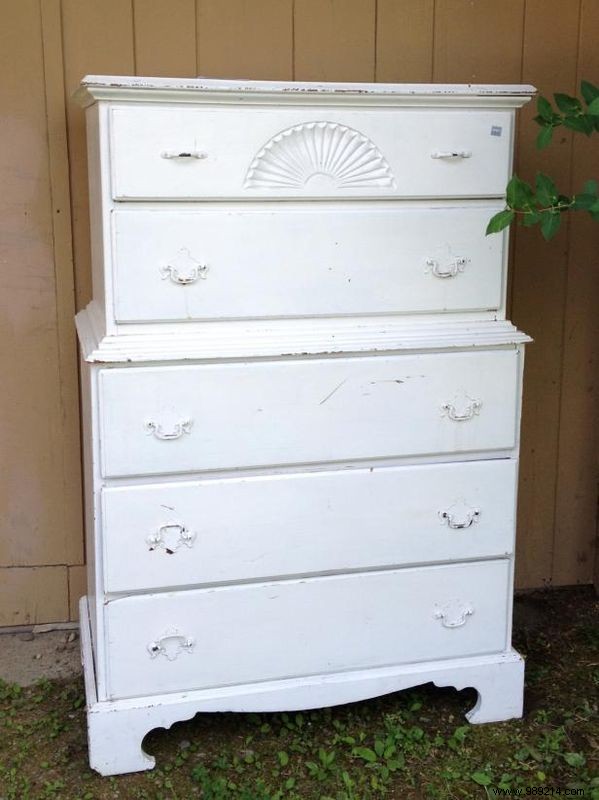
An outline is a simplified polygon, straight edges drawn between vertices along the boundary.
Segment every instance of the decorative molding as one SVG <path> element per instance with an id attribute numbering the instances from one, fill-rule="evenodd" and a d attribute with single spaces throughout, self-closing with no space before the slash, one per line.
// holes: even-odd
<path id="1" fill-rule="evenodd" d="M 164 326 L 157 324 L 152 332 L 136 333 L 133 325 L 121 326 L 123 332 L 116 335 L 103 335 L 97 306 L 93 303 L 77 315 L 76 320 L 84 359 L 89 362 L 104 363 L 205 360 L 231 358 L 274 357 L 336 353 L 415 351 L 430 349 L 456 350 L 483 347 L 515 346 L 532 340 L 507 321 L 457 321 L 417 322 L 399 318 L 354 318 L 220 322 L 199 324 L 176 333 L 164 331 Z"/>
<path id="2" fill-rule="evenodd" d="M 374 105 L 417 106 L 482 106 L 500 108 L 518 108 L 528 102 L 536 93 L 535 87 L 528 85 L 440 84 L 332 83 L 222 80 L 201 78 L 190 79 L 87 75 L 72 98 L 84 107 L 99 101 L 110 101 L 198 103 L 248 104 L 307 105 L 331 105 L 360 106 Z"/>
<path id="3" fill-rule="evenodd" d="M 325 121 L 318 121 L 299 124 L 284 130 L 269 140 L 254 158 L 248 170 L 244 188 L 304 188 L 315 179 L 334 183 L 335 188 L 394 187 L 395 183 L 388 163 L 376 146 L 369 138 L 353 128 L 337 123 Z"/>

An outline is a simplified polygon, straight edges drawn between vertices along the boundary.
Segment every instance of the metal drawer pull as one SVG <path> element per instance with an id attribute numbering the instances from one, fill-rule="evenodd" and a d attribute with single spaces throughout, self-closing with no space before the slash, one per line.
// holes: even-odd
<path id="1" fill-rule="evenodd" d="M 146 646 L 151 658 L 155 658 L 159 655 L 163 655 L 170 661 L 176 660 L 180 653 L 184 652 L 191 654 L 195 645 L 194 639 L 186 636 L 174 629 L 168 631 L 162 636 L 151 642 Z"/>
<path id="2" fill-rule="evenodd" d="M 167 265 L 159 268 L 162 280 L 170 279 L 170 282 L 181 285 L 189 285 L 195 283 L 198 279 L 206 280 L 208 269 L 208 265 L 201 265 L 194 267 L 186 274 L 181 274 L 177 268 L 171 265 Z"/>
<path id="3" fill-rule="evenodd" d="M 158 548 L 163 549 L 167 554 L 172 554 L 184 546 L 191 548 L 196 538 L 196 534 L 188 530 L 185 526 L 178 523 L 173 523 L 160 526 L 156 532 L 147 537 L 147 541 L 150 546 L 150 550 L 152 551 Z M 173 544 L 167 544 L 166 535 L 169 531 L 178 532 L 178 535 Z"/>
<path id="4" fill-rule="evenodd" d="M 462 150 L 460 151 L 433 151 L 431 154 L 431 158 L 436 159 L 464 159 L 472 157 L 472 152 L 467 150 Z"/>
<path id="5" fill-rule="evenodd" d="M 433 617 L 442 621 L 443 627 L 450 628 L 455 628 L 463 626 L 467 622 L 467 618 L 474 613 L 474 607 L 469 603 L 463 603 L 459 601 L 451 601 L 443 606 L 436 606 L 433 613 Z"/>
<path id="6" fill-rule="evenodd" d="M 426 272 L 432 273 L 435 277 L 442 278 L 447 278 L 454 277 L 459 273 L 463 272 L 465 267 L 469 260 L 465 257 L 458 257 L 448 263 L 446 266 L 442 268 L 438 260 L 432 258 L 426 259 L 426 263 L 427 267 Z"/>
<path id="7" fill-rule="evenodd" d="M 456 409 L 455 403 L 444 403 L 441 407 L 442 416 L 446 416 L 450 419 L 457 422 L 467 421 L 479 414 L 482 406 L 482 401 L 468 398 L 468 402 L 463 406 L 461 410 Z"/>
<path id="8" fill-rule="evenodd" d="M 161 424 L 151 420 L 145 423 L 145 427 L 148 434 L 152 434 L 156 438 L 162 440 L 173 440 L 181 438 L 185 434 L 189 434 L 193 423 L 192 419 L 186 419 L 176 423 L 170 431 L 164 431 Z"/>
<path id="9" fill-rule="evenodd" d="M 194 159 L 201 160 L 205 159 L 209 156 L 206 152 L 198 151 L 180 151 L 166 150 L 161 153 L 161 157 L 165 159 Z"/>
<path id="10" fill-rule="evenodd" d="M 439 516 L 441 523 L 446 524 L 450 529 L 459 530 L 468 528 L 479 521 L 481 513 L 480 509 L 470 508 L 464 503 L 456 503 L 448 509 L 444 511 L 439 511 Z"/>

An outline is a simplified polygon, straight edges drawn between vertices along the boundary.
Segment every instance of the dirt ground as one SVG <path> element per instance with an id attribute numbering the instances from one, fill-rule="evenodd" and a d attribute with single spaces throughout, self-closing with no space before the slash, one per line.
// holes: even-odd
<path id="1" fill-rule="evenodd" d="M 75 630 L 60 630 L 37 633 L 22 633 L 0 634 L 0 680 L 25 687 L 31 686 L 40 679 L 55 680 L 69 679 L 81 673 L 79 633 Z"/>

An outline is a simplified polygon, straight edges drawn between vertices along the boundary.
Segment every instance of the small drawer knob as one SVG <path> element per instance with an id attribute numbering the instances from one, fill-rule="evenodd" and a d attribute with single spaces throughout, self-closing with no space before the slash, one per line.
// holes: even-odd
<path id="1" fill-rule="evenodd" d="M 480 509 L 471 507 L 462 501 L 458 501 L 448 508 L 437 513 L 442 524 L 446 524 L 450 529 L 457 530 L 467 529 L 479 521 L 481 514 Z"/>
<path id="2" fill-rule="evenodd" d="M 162 280 L 169 279 L 172 283 L 182 285 L 188 285 L 196 283 L 199 280 L 206 280 L 208 269 L 208 265 L 200 265 L 194 266 L 186 273 L 182 274 L 176 266 L 168 265 L 159 268 Z"/>

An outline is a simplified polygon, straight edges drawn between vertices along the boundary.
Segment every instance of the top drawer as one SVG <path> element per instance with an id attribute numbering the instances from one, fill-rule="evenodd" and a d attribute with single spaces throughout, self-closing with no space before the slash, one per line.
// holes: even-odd
<path id="1" fill-rule="evenodd" d="M 512 111 L 390 109 L 352 110 L 297 108 L 284 109 L 256 108 L 132 107 L 115 105 L 110 111 L 113 198 L 120 200 L 138 199 L 303 198 L 485 197 L 503 195 L 510 167 Z"/>

